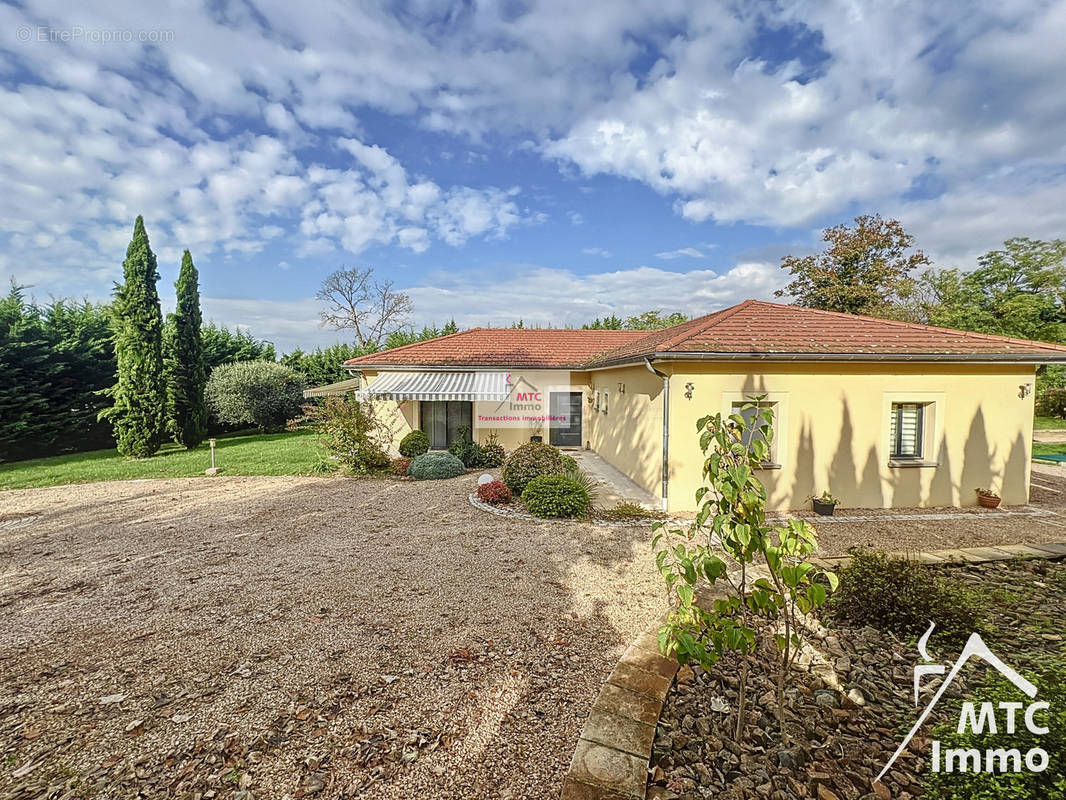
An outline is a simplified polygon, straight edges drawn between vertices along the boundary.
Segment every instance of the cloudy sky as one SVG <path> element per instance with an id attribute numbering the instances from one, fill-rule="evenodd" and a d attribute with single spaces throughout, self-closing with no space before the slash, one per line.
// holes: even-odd
<path id="1" fill-rule="evenodd" d="M 779 257 L 816 246 L 821 228 L 870 211 L 898 217 L 941 266 L 963 266 L 1010 235 L 1066 236 L 1066 2 L 790 2 L 743 4 L 665 0 L 508 2 L 218 0 L 147 3 L 124 0 L 17 0 L 0 8 L 0 276 L 33 286 L 32 294 L 105 298 L 120 272 L 134 217 L 143 213 L 162 273 L 161 292 L 170 303 L 180 252 L 189 247 L 201 272 L 205 312 L 219 322 L 246 325 L 284 349 L 333 342 L 338 334 L 318 328 L 314 293 L 323 276 L 342 265 L 369 265 L 411 292 L 418 322 L 574 324 L 612 312 L 624 315 L 652 307 L 702 314 L 747 297 L 768 297 L 782 282 Z"/>

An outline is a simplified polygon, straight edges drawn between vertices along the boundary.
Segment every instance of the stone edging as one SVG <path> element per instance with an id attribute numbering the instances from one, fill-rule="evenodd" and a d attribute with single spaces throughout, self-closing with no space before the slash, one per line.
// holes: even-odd
<path id="1" fill-rule="evenodd" d="M 676 660 L 663 657 L 658 650 L 658 629 L 665 620 L 664 616 L 632 642 L 602 687 L 582 730 L 571 764 L 563 783 L 562 800 L 644 800 L 646 791 L 647 773 L 655 732 L 662 706 L 679 666 Z"/>
<path id="2" fill-rule="evenodd" d="M 673 524 L 683 524 L 678 520 L 635 519 L 630 521 L 616 521 L 596 519 L 552 518 L 538 518 L 527 512 L 517 510 L 507 506 L 493 506 L 480 500 L 474 492 L 467 496 L 470 502 L 474 507 L 500 517 L 542 523 L 566 523 L 583 522 L 594 525 L 610 527 L 620 527 L 649 526 L 656 521 L 661 521 Z"/>
<path id="3" fill-rule="evenodd" d="M 665 620 L 665 615 L 632 642 L 601 689 L 583 728 L 570 766 L 564 779 L 561 800 L 645 800 L 647 785 L 647 771 L 659 716 L 667 694 L 679 667 L 678 662 L 660 655 L 656 633 Z M 1021 558 L 1066 559 L 1066 542 L 1034 545 L 1008 545 L 922 552 L 894 556 L 911 556 L 926 564 L 979 563 Z M 811 559 L 821 568 L 834 569 L 848 563 L 848 556 Z"/>

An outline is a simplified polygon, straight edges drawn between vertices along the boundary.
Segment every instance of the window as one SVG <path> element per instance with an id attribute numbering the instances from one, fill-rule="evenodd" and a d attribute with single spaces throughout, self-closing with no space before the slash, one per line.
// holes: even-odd
<path id="1" fill-rule="evenodd" d="M 595 402 L 594 407 L 598 412 L 601 408 L 601 393 L 598 389 L 595 393 Z"/>
<path id="2" fill-rule="evenodd" d="M 756 412 L 761 409 L 768 409 L 771 413 L 770 423 L 776 423 L 777 417 L 777 402 L 762 401 L 757 406 L 750 401 L 735 401 L 731 403 L 731 414 L 741 416 L 745 421 L 747 428 L 745 435 L 747 439 L 745 443 L 750 447 L 752 441 L 766 441 L 763 432 L 751 426 L 756 425 Z M 777 460 L 776 440 L 772 439 L 770 443 L 769 460 L 763 463 L 770 464 L 775 464 Z"/>
<path id="3" fill-rule="evenodd" d="M 606 414 L 608 412 L 609 396 L 609 392 L 605 391 L 604 390 L 602 398 L 602 412 Z"/>
<path id="4" fill-rule="evenodd" d="M 420 428 L 429 436 L 431 449 L 445 449 L 460 438 L 459 430 L 465 426 L 472 432 L 472 403 L 465 401 L 421 401 L 420 406 Z"/>
<path id="5" fill-rule="evenodd" d="M 909 459 L 918 460 L 924 458 L 924 433 L 926 404 L 916 403 L 892 403 L 890 421 L 890 450 L 892 459 L 904 460 Z"/>

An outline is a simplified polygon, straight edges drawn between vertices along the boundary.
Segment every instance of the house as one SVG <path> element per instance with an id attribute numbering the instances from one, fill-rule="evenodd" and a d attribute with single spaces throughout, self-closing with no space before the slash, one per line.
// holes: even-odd
<path id="1" fill-rule="evenodd" d="M 760 473 L 772 510 L 805 507 L 808 496 L 829 490 L 849 507 L 910 507 L 975 505 L 975 487 L 996 489 L 1008 505 L 1028 502 L 1035 371 L 1039 365 L 1066 362 L 1066 347 L 751 300 L 660 331 L 474 329 L 349 360 L 344 366 L 355 378 L 339 385 L 385 404 L 396 429 L 396 442 L 414 427 L 427 431 L 434 447 L 445 448 L 468 426 L 479 441 L 492 434 L 509 450 L 535 436 L 563 448 L 589 448 L 659 497 L 668 511 L 693 511 L 704 462 L 696 431 L 696 420 L 711 412 L 734 413 L 753 395 L 762 395 L 775 416 L 771 460 Z"/>

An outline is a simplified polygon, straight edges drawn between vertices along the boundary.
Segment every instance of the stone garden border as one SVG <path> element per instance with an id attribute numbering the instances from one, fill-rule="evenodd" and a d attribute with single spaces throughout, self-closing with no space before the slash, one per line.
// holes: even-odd
<path id="1" fill-rule="evenodd" d="M 670 687 L 679 667 L 678 662 L 660 655 L 656 633 L 665 620 L 664 614 L 631 643 L 601 689 L 583 728 L 562 788 L 561 800 L 645 800 L 647 785 L 647 771 L 659 716 Z M 1066 559 L 1066 542 L 1034 545 L 1007 545 L 909 553 L 894 553 L 890 555 L 917 559 L 922 564 L 981 563 L 1021 558 Z M 822 568 L 835 569 L 851 561 L 849 556 L 811 559 Z"/>

